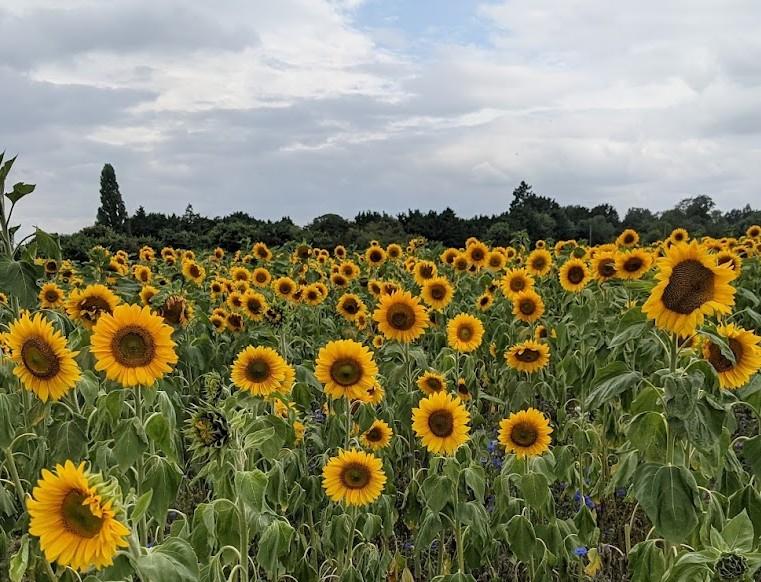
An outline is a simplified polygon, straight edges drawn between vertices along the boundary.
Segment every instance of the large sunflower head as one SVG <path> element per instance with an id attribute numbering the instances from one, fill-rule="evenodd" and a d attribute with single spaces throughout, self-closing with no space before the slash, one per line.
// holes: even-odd
<path id="1" fill-rule="evenodd" d="M 387 479 L 383 470 L 381 460 L 369 453 L 353 449 L 348 451 L 341 450 L 337 456 L 330 459 L 323 470 L 323 486 L 329 498 L 336 502 L 343 502 L 350 506 L 362 506 L 371 504 L 380 497 Z"/>
<path id="2" fill-rule="evenodd" d="M 377 450 L 387 447 L 390 443 L 393 435 L 393 430 L 384 420 L 375 420 L 371 426 L 360 436 L 360 442 L 364 447 Z"/>
<path id="3" fill-rule="evenodd" d="M 413 297 L 408 291 L 399 291 L 388 295 L 381 295 L 379 305 L 373 314 L 373 319 L 378 325 L 378 329 L 389 339 L 393 339 L 405 343 L 411 342 L 420 337 L 428 326 L 429 320 L 424 308 L 420 303 L 418 297 Z"/>
<path id="4" fill-rule="evenodd" d="M 692 335 L 697 327 L 702 324 L 706 315 L 729 313 L 734 303 L 735 289 L 729 284 L 738 274 L 726 265 L 718 266 L 713 256 L 705 252 L 695 240 L 690 243 L 680 243 L 672 245 L 666 252 L 666 256 L 658 260 L 658 272 L 655 276 L 657 283 L 641 310 L 651 319 L 654 319 L 657 326 L 683 336 Z"/>
<path id="5" fill-rule="evenodd" d="M 178 357 L 174 349 L 176 345 L 171 338 L 173 328 L 165 323 L 163 318 L 152 313 L 149 307 L 136 305 L 121 305 L 115 309 L 113 315 L 104 314 L 95 325 L 91 339 L 91 352 L 96 358 L 95 370 L 105 371 L 107 378 L 118 382 L 125 387 L 141 385 L 149 386 L 169 372 L 178 361 Z"/>
<path id="6" fill-rule="evenodd" d="M 258 321 L 262 320 L 268 308 L 268 305 L 265 297 L 261 294 L 252 290 L 248 290 L 241 298 L 243 310 L 246 316 L 247 316 L 254 321 Z"/>
<path id="7" fill-rule="evenodd" d="M 31 317 L 25 312 L 19 319 L 10 324 L 7 340 L 11 353 L 10 359 L 15 363 L 14 374 L 19 377 L 24 387 L 32 392 L 45 403 L 49 399 L 58 400 L 68 393 L 81 378 L 81 372 L 74 358 L 78 353 L 68 349 L 65 338 L 60 331 L 55 330 L 51 322 L 45 319 L 40 312 Z"/>
<path id="8" fill-rule="evenodd" d="M 534 283 L 534 279 L 527 269 L 524 268 L 510 269 L 502 278 L 500 282 L 500 287 L 506 298 L 511 299 L 516 294 L 533 287 Z"/>
<path id="9" fill-rule="evenodd" d="M 50 282 L 43 285 L 39 294 L 40 303 L 42 308 L 49 309 L 54 309 L 63 305 L 64 301 L 64 292 L 54 282 Z"/>
<path id="10" fill-rule="evenodd" d="M 614 251 L 604 251 L 595 253 L 591 265 L 592 275 L 599 283 L 603 283 L 615 277 L 616 275 L 616 259 Z"/>
<path id="11" fill-rule="evenodd" d="M 737 389 L 746 384 L 750 379 L 761 367 L 761 348 L 758 344 L 761 338 L 753 333 L 733 324 L 717 327 L 718 334 L 725 339 L 734 357 L 734 363 L 723 354 L 719 346 L 708 340 L 703 344 L 703 355 L 715 369 L 719 377 L 720 387 L 728 389 Z"/>
<path id="12" fill-rule="evenodd" d="M 459 397 L 454 398 L 447 393 L 442 391 L 421 400 L 418 408 L 412 409 L 413 429 L 416 435 L 421 438 L 424 446 L 433 453 L 451 455 L 463 444 L 468 440 L 470 414 L 462 404 Z"/>
<path id="13" fill-rule="evenodd" d="M 531 288 L 512 295 L 513 309 L 513 315 L 519 320 L 530 323 L 535 321 L 544 314 L 545 307 L 541 296 Z"/>
<path id="14" fill-rule="evenodd" d="M 589 281 L 592 275 L 584 260 L 576 258 L 572 258 L 565 262 L 560 269 L 559 273 L 559 277 L 561 285 L 566 291 L 573 292 L 578 292 L 582 291 Z"/>
<path id="15" fill-rule="evenodd" d="M 425 282 L 421 291 L 421 296 L 424 302 L 429 305 L 432 309 L 443 310 L 452 300 L 454 293 L 454 289 L 446 277 L 439 276 Z"/>
<path id="16" fill-rule="evenodd" d="M 316 363 L 315 376 L 325 385 L 324 390 L 332 398 L 337 399 L 345 396 L 350 399 L 360 399 L 366 395 L 368 389 L 373 385 L 378 369 L 368 348 L 353 340 L 338 340 L 329 342 L 325 347 L 320 349 Z"/>
<path id="17" fill-rule="evenodd" d="M 83 462 L 77 466 L 68 459 L 64 465 L 57 465 L 54 472 L 43 469 L 42 476 L 34 490 L 31 498 L 27 500 L 27 509 L 30 515 L 29 534 L 38 537 L 46 560 L 81 572 L 92 567 L 98 569 L 111 565 L 119 548 L 128 546 L 127 537 L 131 532 L 119 519 L 121 512 L 118 486 L 115 482 L 104 483 L 100 475 L 90 473 Z"/>
<path id="18" fill-rule="evenodd" d="M 231 368 L 231 377 L 235 386 L 256 396 L 266 396 L 279 390 L 286 377 L 286 371 L 287 365 L 284 359 L 272 348 L 260 346 L 248 346 L 239 353 Z"/>
<path id="19" fill-rule="evenodd" d="M 120 302 L 120 299 L 109 289 L 103 285 L 97 284 L 88 286 L 81 290 L 77 289 L 71 292 L 66 308 L 71 319 L 81 322 L 87 330 L 91 330 L 102 314 L 111 314 Z"/>
<path id="20" fill-rule="evenodd" d="M 648 252 L 642 249 L 635 249 L 617 253 L 615 267 L 617 277 L 626 280 L 631 280 L 638 279 L 648 271 L 652 265 L 652 255 Z"/>
<path id="21" fill-rule="evenodd" d="M 518 458 L 537 456 L 548 450 L 551 439 L 549 435 L 553 432 L 549 425 L 548 419 L 539 411 L 533 408 L 515 413 L 511 413 L 510 417 L 501 421 L 498 439 L 501 444 L 506 447 L 506 451 L 515 453 Z"/>
<path id="22" fill-rule="evenodd" d="M 448 345 L 459 352 L 471 352 L 478 348 L 482 342 L 484 331 L 483 323 L 477 318 L 469 314 L 461 313 L 456 316 L 449 321 L 447 327 Z"/>
<path id="23" fill-rule="evenodd" d="M 541 369 L 549 363 L 549 348 L 546 344 L 538 342 L 534 340 L 527 340 L 509 348 L 505 354 L 505 358 L 509 366 L 519 371 L 523 372 L 532 373 Z"/>
<path id="24" fill-rule="evenodd" d="M 552 266 L 552 255 L 546 249 L 536 249 L 529 254 L 526 261 L 526 267 L 531 274 L 535 276 L 542 276 L 547 274 Z"/>

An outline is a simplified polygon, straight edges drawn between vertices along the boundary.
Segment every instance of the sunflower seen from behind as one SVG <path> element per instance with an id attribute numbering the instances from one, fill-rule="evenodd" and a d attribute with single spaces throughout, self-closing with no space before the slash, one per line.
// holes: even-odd
<path id="1" fill-rule="evenodd" d="M 378 329 L 388 339 L 396 340 L 405 343 L 409 343 L 419 338 L 425 331 L 429 324 L 429 319 L 424 307 L 420 304 L 419 297 L 414 297 L 407 291 L 398 291 L 391 294 L 384 294 L 380 296 L 379 305 L 373 313 L 373 319 L 378 325 Z"/>
<path id="2" fill-rule="evenodd" d="M 329 498 L 335 502 L 342 502 L 349 506 L 363 506 L 371 504 L 381 496 L 387 479 L 382 467 L 382 461 L 372 454 L 357 450 L 340 450 L 338 455 L 330 459 L 323 469 L 323 486 Z"/>
<path id="3" fill-rule="evenodd" d="M 709 361 L 716 371 L 722 388 L 733 390 L 743 387 L 761 367 L 761 348 L 758 344 L 761 338 L 752 332 L 731 324 L 717 327 L 718 334 L 723 337 L 732 353 L 735 361 L 734 363 L 723 354 L 719 346 L 709 340 L 705 341 L 703 345 L 703 357 Z"/>
<path id="4" fill-rule="evenodd" d="M 540 455 L 548 450 L 551 442 L 550 434 L 554 431 L 550 428 L 548 419 L 539 411 L 533 408 L 513 413 L 508 418 L 501 421 L 498 439 L 508 452 L 514 453 L 518 459 Z"/>
<path id="5" fill-rule="evenodd" d="M 665 256 L 658 260 L 658 271 L 655 276 L 656 284 L 641 310 L 660 328 L 682 336 L 692 335 L 698 326 L 703 323 L 706 315 L 729 313 L 734 303 L 735 290 L 730 283 L 738 274 L 727 265 L 718 266 L 713 256 L 700 247 L 696 241 L 672 245 L 666 252 Z"/>
<path id="6" fill-rule="evenodd" d="M 93 329 L 91 340 L 91 352 L 96 358 L 95 370 L 105 371 L 107 378 L 115 381 L 126 387 L 142 385 L 149 386 L 172 370 L 178 359 L 175 349 L 176 344 L 171 338 L 173 328 L 165 323 L 162 317 L 151 312 L 150 307 L 135 305 L 121 305 L 115 309 L 113 315 L 103 314 Z"/>
<path id="7" fill-rule="evenodd" d="M 412 410 L 413 429 L 416 435 L 421 439 L 424 446 L 431 452 L 435 454 L 451 455 L 463 444 L 469 439 L 470 423 L 470 414 L 462 404 L 460 398 L 454 398 L 445 391 L 441 391 L 421 400 L 418 407 Z"/>
<path id="8" fill-rule="evenodd" d="M 282 383 L 286 380 L 287 364 L 280 354 L 272 348 L 263 346 L 248 346 L 239 352 L 231 368 L 231 378 L 236 387 L 246 391 L 255 396 L 266 396 L 280 390 Z"/>
<path id="9" fill-rule="evenodd" d="M 29 534 L 39 538 L 40 547 L 47 561 L 82 572 L 92 567 L 98 569 L 111 565 L 119 549 L 128 546 L 127 537 L 131 532 L 121 521 L 120 501 L 115 483 L 104 483 L 100 475 L 90 473 L 83 462 L 77 465 L 68 459 L 63 465 L 57 465 L 53 473 L 43 468 L 42 475 L 26 504 L 30 517 Z"/>
<path id="10" fill-rule="evenodd" d="M 369 349 L 361 344 L 353 340 L 333 340 L 319 350 L 316 362 L 315 375 L 319 381 L 323 383 L 325 393 L 335 400 L 344 397 L 351 399 L 361 399 L 366 396 L 368 389 L 374 385 L 375 377 L 378 373 L 378 368 Z"/>
<path id="11" fill-rule="evenodd" d="M 474 351 L 481 345 L 484 332 L 484 326 L 480 319 L 465 313 L 460 313 L 449 321 L 447 327 L 447 337 L 449 346 L 453 349 L 459 352 L 466 353 Z"/>
<path id="12" fill-rule="evenodd" d="M 16 364 L 13 371 L 27 390 L 31 391 L 44 403 L 49 399 L 57 401 L 67 394 L 81 378 L 81 372 L 74 358 L 80 352 L 72 352 L 67 346 L 66 338 L 39 312 L 31 318 L 28 313 L 23 313 L 20 318 L 10 324 L 6 338 L 10 353 L 10 360 Z"/>

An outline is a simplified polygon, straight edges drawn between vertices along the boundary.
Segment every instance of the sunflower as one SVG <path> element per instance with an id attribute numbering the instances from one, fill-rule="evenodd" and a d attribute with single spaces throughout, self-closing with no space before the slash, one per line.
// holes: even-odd
<path id="1" fill-rule="evenodd" d="M 641 310 L 651 319 L 654 319 L 657 326 L 683 336 L 692 335 L 697 327 L 702 324 L 706 315 L 729 313 L 734 303 L 735 289 L 729 284 L 738 274 L 726 265 L 718 266 L 713 257 L 702 249 L 695 240 L 690 243 L 677 243 L 666 251 L 666 256 L 658 260 L 658 272 L 655 276 L 657 283 Z"/>
<path id="2" fill-rule="evenodd" d="M 214 329 L 217 333 L 221 333 L 227 328 L 226 315 L 216 314 L 212 314 L 209 319 Z"/>
<path id="3" fill-rule="evenodd" d="M 26 389 L 31 391 L 45 403 L 48 399 L 58 400 L 68 393 L 81 378 L 81 373 L 75 359 L 79 352 L 73 352 L 67 348 L 65 336 L 59 331 L 55 330 L 51 322 L 45 319 L 41 313 L 37 313 L 31 319 L 27 312 L 22 314 L 19 319 L 10 324 L 6 338 L 11 351 L 10 360 L 15 363 L 14 374 L 19 378 Z"/>
<path id="4" fill-rule="evenodd" d="M 297 283 L 289 277 L 285 276 L 277 279 L 272 282 L 272 286 L 277 296 L 283 299 L 291 299 L 294 293 L 297 291 L 298 287 Z"/>
<path id="5" fill-rule="evenodd" d="M 139 258 L 149 263 L 153 263 L 155 259 L 155 252 L 153 248 L 149 246 L 143 246 L 139 251 Z"/>
<path id="6" fill-rule="evenodd" d="M 754 240 L 761 238 L 761 226 L 757 225 L 752 225 L 747 229 L 746 234 L 747 237 Z"/>
<path id="7" fill-rule="evenodd" d="M 486 291 L 476 299 L 476 308 L 481 311 L 486 311 L 490 309 L 493 305 L 494 297 L 492 293 Z"/>
<path id="8" fill-rule="evenodd" d="M 339 273 L 334 273 L 330 275 L 330 280 L 334 287 L 343 288 L 348 286 L 349 282 L 345 276 Z"/>
<path id="9" fill-rule="evenodd" d="M 501 421 L 498 439 L 508 452 L 513 452 L 518 459 L 540 455 L 548 450 L 551 440 L 550 434 L 554 431 L 550 428 L 548 419 L 539 411 L 532 408 L 515 413 L 511 413 L 510 417 Z"/>
<path id="10" fill-rule="evenodd" d="M 388 245 L 386 251 L 388 258 L 392 260 L 396 260 L 400 259 L 403 255 L 403 249 L 399 244 L 393 243 Z"/>
<path id="11" fill-rule="evenodd" d="M 96 358 L 95 370 L 105 371 L 107 378 L 118 382 L 125 387 L 140 385 L 150 386 L 165 374 L 171 371 L 173 364 L 177 363 L 178 357 L 174 349 L 176 345 L 171 338 L 173 328 L 165 323 L 161 316 L 153 314 L 148 306 L 122 305 L 115 308 L 113 315 L 104 313 L 94 327 L 91 339 L 91 352 Z"/>
<path id="12" fill-rule="evenodd" d="M 761 367 L 761 348 L 758 344 L 761 338 L 750 331 L 737 327 L 733 324 L 717 327 L 718 334 L 725 339 L 734 357 L 735 362 L 733 363 L 723 355 L 719 346 L 709 341 L 705 342 L 703 346 L 703 355 L 716 370 L 719 378 L 720 386 L 727 389 L 738 389 L 747 383 L 752 375 L 756 373 Z"/>
<path id="13" fill-rule="evenodd" d="M 470 265 L 468 261 L 467 256 L 463 253 L 458 252 L 458 253 L 452 261 L 452 265 L 455 271 L 459 273 L 462 273 L 467 271 Z"/>
<path id="14" fill-rule="evenodd" d="M 630 247 L 636 245 L 639 241 L 639 235 L 635 230 L 631 229 L 626 229 L 617 237 L 616 242 L 616 246 L 623 246 Z"/>
<path id="15" fill-rule="evenodd" d="M 715 256 L 717 265 L 721 265 L 726 264 L 733 270 L 739 272 L 742 268 L 742 260 L 739 255 L 734 252 L 727 250 L 722 250 Z"/>
<path id="16" fill-rule="evenodd" d="M 257 242 L 253 247 L 252 252 L 255 257 L 260 261 L 264 262 L 268 262 L 272 257 L 272 253 L 269 249 L 266 244 L 262 242 Z"/>
<path id="17" fill-rule="evenodd" d="M 457 393 L 460 399 L 465 402 L 472 400 L 472 394 L 470 391 L 464 378 L 458 378 L 457 385 Z"/>
<path id="18" fill-rule="evenodd" d="M 250 280 L 251 274 L 247 268 L 243 267 L 231 267 L 230 270 L 230 278 L 234 281 L 243 281 L 247 282 Z"/>
<path id="19" fill-rule="evenodd" d="M 531 274 L 535 276 L 542 276 L 548 273 L 552 265 L 552 255 L 546 249 L 536 249 L 530 253 L 526 260 L 526 267 Z"/>
<path id="20" fill-rule="evenodd" d="M 373 314 L 373 319 L 377 322 L 379 330 L 389 339 L 397 340 L 404 343 L 412 342 L 421 336 L 429 325 L 429 321 L 424 307 L 420 305 L 418 297 L 413 297 L 408 291 L 399 291 L 392 294 L 381 295 L 380 304 Z"/>
<path id="21" fill-rule="evenodd" d="M 421 438 L 424 446 L 431 452 L 437 454 L 452 454 L 463 444 L 468 440 L 470 414 L 461 403 L 460 398 L 454 398 L 447 393 L 442 391 L 421 400 L 418 407 L 412 410 L 413 429 L 416 435 Z"/>
<path id="22" fill-rule="evenodd" d="M 651 254 L 644 250 L 640 249 L 635 249 L 618 253 L 617 252 L 615 265 L 616 275 L 619 279 L 630 280 L 638 279 L 648 271 L 652 265 L 653 260 Z"/>
<path id="23" fill-rule="evenodd" d="M 272 348 L 260 346 L 249 346 L 239 352 L 231 368 L 231 377 L 235 386 L 250 393 L 255 396 L 266 396 L 279 390 L 286 376 L 286 369 L 287 365 L 283 358 Z"/>
<path id="24" fill-rule="evenodd" d="M 360 314 L 365 313 L 367 308 L 362 300 L 356 294 L 350 293 L 344 293 L 339 299 L 336 308 L 340 315 L 349 321 L 355 321 Z"/>
<path id="25" fill-rule="evenodd" d="M 372 246 L 366 250 L 365 256 L 368 266 L 375 267 L 379 266 L 385 262 L 387 258 L 387 254 L 385 250 L 379 246 Z"/>
<path id="26" fill-rule="evenodd" d="M 447 329 L 447 337 L 449 346 L 459 352 L 465 353 L 475 351 L 481 344 L 484 331 L 483 323 L 477 318 L 468 314 L 460 313 L 448 322 Z"/>
<path id="27" fill-rule="evenodd" d="M 487 254 L 486 267 L 490 270 L 496 272 L 500 271 L 504 268 L 507 261 L 505 254 L 495 249 Z"/>
<path id="28" fill-rule="evenodd" d="M 326 295 L 319 283 L 314 283 L 303 287 L 302 295 L 302 302 L 303 302 L 310 306 L 314 306 L 318 305 L 324 301 L 326 297 Z"/>
<path id="29" fill-rule="evenodd" d="M 193 305 L 184 297 L 177 294 L 171 294 L 156 311 L 157 315 L 163 318 L 166 324 L 178 327 L 184 327 L 190 322 L 193 316 Z"/>
<path id="30" fill-rule="evenodd" d="M 133 268 L 133 275 L 137 281 L 143 284 L 147 284 L 151 281 L 153 274 L 150 268 L 146 266 L 142 265 L 135 265 Z"/>
<path id="31" fill-rule="evenodd" d="M 361 506 L 371 504 L 380 497 L 387 479 L 382 467 L 382 461 L 372 454 L 353 449 L 348 451 L 340 450 L 337 457 L 332 457 L 323 469 L 323 486 L 329 498 L 333 501 L 338 502 L 342 501 L 351 506 Z"/>
<path id="32" fill-rule="evenodd" d="M 42 308 L 49 309 L 54 309 L 63 305 L 64 293 L 54 282 L 44 284 L 39 294 L 39 298 Z"/>
<path id="33" fill-rule="evenodd" d="M 64 465 L 57 465 L 54 473 L 43 468 L 42 475 L 26 504 L 30 516 L 29 533 L 37 537 L 46 560 L 81 572 L 91 567 L 98 569 L 111 565 L 119 548 L 128 546 L 127 537 L 131 532 L 119 519 L 121 512 L 116 483 L 104 483 L 100 475 L 90 473 L 83 462 L 76 466 L 68 459 Z"/>
<path id="34" fill-rule="evenodd" d="M 387 447 L 390 443 L 393 435 L 393 430 L 384 420 L 375 420 L 371 426 L 361 435 L 360 442 L 364 447 L 377 450 Z"/>
<path id="35" fill-rule="evenodd" d="M 200 285 L 205 278 L 206 274 L 205 269 L 198 263 L 191 259 L 182 261 L 182 272 L 186 279 L 194 282 L 195 284 Z"/>
<path id="36" fill-rule="evenodd" d="M 265 297 L 261 294 L 252 290 L 248 290 L 242 297 L 242 305 L 244 314 L 254 321 L 260 321 L 263 317 L 268 308 L 268 305 Z"/>
<path id="37" fill-rule="evenodd" d="M 424 302 L 433 309 L 442 310 L 446 308 L 452 300 L 454 293 L 454 289 L 446 277 L 438 276 L 425 282 L 421 290 L 421 296 Z"/>
<path id="38" fill-rule="evenodd" d="M 350 280 L 356 277 L 360 274 L 360 269 L 354 262 L 349 260 L 350 261 L 345 261 L 339 265 L 339 273 L 341 274 L 349 280 Z"/>
<path id="39" fill-rule="evenodd" d="M 319 351 L 316 362 L 315 377 L 325 385 L 324 391 L 335 400 L 345 396 L 350 399 L 358 399 L 365 395 L 368 389 L 373 385 L 378 369 L 368 348 L 353 340 L 338 340 L 330 342 Z"/>
<path id="40" fill-rule="evenodd" d="M 415 263 L 413 271 L 413 276 L 416 284 L 421 287 L 428 281 L 438 276 L 438 272 L 436 265 L 430 261 L 422 260 Z"/>
<path id="41" fill-rule="evenodd" d="M 683 228 L 677 228 L 673 230 L 668 239 L 671 243 L 675 244 L 685 242 L 689 239 L 689 235 L 687 230 Z"/>
<path id="42" fill-rule="evenodd" d="M 599 283 L 603 283 L 611 279 L 616 276 L 616 260 L 615 253 L 611 251 L 597 252 L 592 259 L 591 265 L 592 275 Z"/>
<path id="43" fill-rule="evenodd" d="M 69 317 L 73 320 L 80 321 L 86 329 L 91 330 L 102 314 L 111 314 L 120 302 L 120 299 L 110 290 L 105 286 L 97 284 L 88 286 L 82 290 L 75 290 L 71 292 L 66 307 Z"/>
<path id="44" fill-rule="evenodd" d="M 251 280 L 256 286 L 261 287 L 266 287 L 271 283 L 272 277 L 270 273 L 265 267 L 259 267 L 253 270 L 251 277 Z"/>
<path id="45" fill-rule="evenodd" d="M 561 285 L 566 291 L 573 292 L 579 292 L 583 290 L 591 278 L 592 275 L 584 260 L 573 258 L 564 263 L 559 272 L 559 277 Z"/>
<path id="46" fill-rule="evenodd" d="M 448 248 L 442 252 L 440 256 L 440 260 L 442 263 L 452 265 L 455 259 L 461 252 L 454 248 Z"/>
<path id="47" fill-rule="evenodd" d="M 512 296 L 513 308 L 513 315 L 521 321 L 529 323 L 533 322 L 543 315 L 545 308 L 543 301 L 540 295 L 531 288 L 527 289 Z"/>
<path id="48" fill-rule="evenodd" d="M 507 299 L 511 299 L 516 294 L 533 287 L 534 280 L 528 270 L 524 268 L 510 269 L 500 280 L 500 289 Z"/>
<path id="49" fill-rule="evenodd" d="M 549 363 L 549 347 L 546 345 L 533 340 L 527 340 L 508 349 L 505 354 L 505 358 L 509 366 L 519 371 L 523 372 L 532 373 L 541 369 Z"/>
<path id="50" fill-rule="evenodd" d="M 465 253 L 466 258 L 470 264 L 479 267 L 486 265 L 489 252 L 487 245 L 479 241 L 477 241 L 467 246 Z"/>
<path id="51" fill-rule="evenodd" d="M 141 290 L 139 294 L 141 301 L 143 305 L 149 305 L 151 300 L 159 291 L 157 288 L 150 285 L 145 285 Z"/>

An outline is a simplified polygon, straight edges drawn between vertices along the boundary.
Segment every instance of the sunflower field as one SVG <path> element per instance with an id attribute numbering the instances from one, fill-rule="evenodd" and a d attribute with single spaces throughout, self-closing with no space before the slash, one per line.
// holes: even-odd
<path id="1" fill-rule="evenodd" d="M 593 247 L 574 241 L 512 240 L 509 246 L 490 246 L 473 237 L 464 248 L 441 248 L 420 239 L 366 248 L 319 249 L 305 244 L 274 248 L 252 240 L 235 254 L 219 249 L 142 248 L 136 257 L 118 249 L 93 248 L 87 262 L 67 261 L 54 238 L 39 230 L 17 243 L 9 222 L 13 208 L 35 188 L 19 182 L 0 201 L 0 483 L 0 580 L 89 582 L 139 580 L 144 582 L 357 581 L 758 581 L 761 531 L 761 349 L 755 329 L 761 330 L 761 227 L 754 226 L 740 239 L 695 237 L 681 228 L 655 245 L 640 245 L 637 232 L 626 230 L 613 242 Z M 0 165 L 2 187 L 13 160 Z"/>

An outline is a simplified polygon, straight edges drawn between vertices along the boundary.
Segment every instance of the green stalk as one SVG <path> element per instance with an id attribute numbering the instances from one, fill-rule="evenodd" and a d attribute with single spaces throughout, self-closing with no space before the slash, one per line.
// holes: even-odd
<path id="1" fill-rule="evenodd" d="M 15 462 L 11 448 L 9 447 L 4 449 L 6 457 L 8 461 L 8 468 L 12 478 L 20 504 L 22 512 L 23 513 L 25 509 L 25 497 L 23 488 Z"/>
<path id="2" fill-rule="evenodd" d="M 249 582 L 248 545 L 248 537 L 249 539 L 248 525 L 245 513 L 245 507 L 242 498 L 238 495 L 236 503 L 237 508 L 239 532 L 240 572 L 239 582 Z"/>
<path id="3" fill-rule="evenodd" d="M 135 414 L 142 428 L 144 426 L 142 394 L 142 387 L 136 386 L 134 392 Z M 137 497 L 139 498 L 142 492 L 144 477 L 144 465 L 143 454 L 138 456 L 136 463 L 137 480 L 136 487 Z M 147 546 L 147 519 L 144 513 L 141 517 L 138 526 L 138 534 L 141 545 Z"/>

